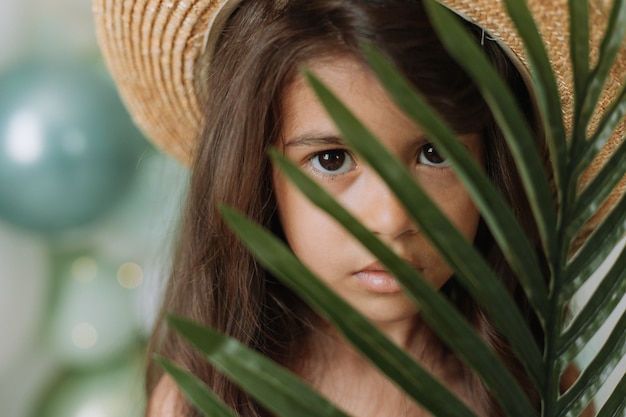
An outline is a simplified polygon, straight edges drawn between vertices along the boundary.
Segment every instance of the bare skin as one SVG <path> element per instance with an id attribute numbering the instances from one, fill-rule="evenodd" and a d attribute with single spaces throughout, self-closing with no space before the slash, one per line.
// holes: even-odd
<path id="1" fill-rule="evenodd" d="M 430 415 L 365 359 L 331 329 L 324 333 L 312 334 L 309 339 L 313 347 L 311 358 L 297 371 L 302 378 L 349 415 L 361 417 L 395 416 L 420 417 Z M 464 384 L 464 373 L 458 361 L 432 349 L 424 348 L 433 337 L 432 333 L 423 328 L 416 330 L 413 345 L 404 347 L 413 357 L 479 415 L 486 415 L 484 411 L 473 401 Z"/>

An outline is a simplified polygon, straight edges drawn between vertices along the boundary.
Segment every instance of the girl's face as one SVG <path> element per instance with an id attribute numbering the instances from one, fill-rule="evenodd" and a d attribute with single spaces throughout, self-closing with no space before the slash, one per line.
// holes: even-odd
<path id="1" fill-rule="evenodd" d="M 283 98 L 283 115 L 282 136 L 278 145 L 289 159 L 295 162 L 358 219 L 401 257 L 410 262 L 438 290 L 453 273 L 412 222 L 392 193 L 371 167 L 364 163 L 343 143 L 335 126 L 304 79 L 300 76 L 287 90 Z M 399 285 L 377 260 L 334 220 L 311 203 L 275 168 L 274 186 L 281 223 L 288 243 L 301 261 L 361 313 L 384 328 L 413 322 L 417 310 L 405 296 Z M 449 218 L 471 242 L 474 238 L 479 220 L 479 215 L 466 190 L 422 131 L 395 106 L 375 79 L 355 59 L 339 58 L 309 65 L 312 70 L 413 174 L 415 178 Z M 482 163 L 483 145 L 480 135 L 465 135 L 460 138 L 473 156 Z"/>

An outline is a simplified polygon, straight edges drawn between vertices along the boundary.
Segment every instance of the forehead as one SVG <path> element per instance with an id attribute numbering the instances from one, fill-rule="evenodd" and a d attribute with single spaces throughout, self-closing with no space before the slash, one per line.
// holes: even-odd
<path id="1" fill-rule="evenodd" d="M 387 119 L 401 119 L 405 122 L 409 120 L 397 107 L 391 100 L 380 84 L 368 68 L 357 59 L 349 57 L 335 57 L 331 59 L 314 60 L 306 63 L 304 67 L 323 83 L 343 103 L 365 124 L 381 117 L 376 117 L 380 112 L 384 112 Z M 319 101 L 315 93 L 304 76 L 299 72 L 284 91 L 281 100 L 282 118 L 285 126 L 297 127 L 307 123 L 318 122 L 330 131 L 333 125 L 324 108 Z"/>

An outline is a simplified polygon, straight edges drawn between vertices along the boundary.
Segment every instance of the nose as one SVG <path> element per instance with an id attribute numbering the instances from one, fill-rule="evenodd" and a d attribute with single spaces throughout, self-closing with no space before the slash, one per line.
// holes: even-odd
<path id="1" fill-rule="evenodd" d="M 359 188 L 361 197 L 357 199 L 357 204 L 353 206 L 353 212 L 360 221 L 371 231 L 375 234 L 388 239 L 395 239 L 399 237 L 416 233 L 417 229 L 411 220 L 408 214 L 385 182 L 375 173 L 372 171 L 361 176 L 362 184 Z"/>

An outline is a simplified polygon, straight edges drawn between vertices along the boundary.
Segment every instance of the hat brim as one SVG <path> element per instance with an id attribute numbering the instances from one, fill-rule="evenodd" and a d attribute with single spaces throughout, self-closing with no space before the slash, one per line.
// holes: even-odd
<path id="1" fill-rule="evenodd" d="M 185 165 L 191 165 L 195 144 L 201 130 L 204 110 L 201 106 L 208 101 L 202 82 L 216 43 L 228 18 L 242 0 L 94 0 L 94 11 L 97 37 L 108 67 L 135 122 L 151 141 Z M 545 44 L 557 80 L 566 127 L 570 129 L 573 113 L 573 87 L 568 35 L 569 25 L 567 0 L 528 0 L 528 4 Z M 496 39 L 511 56 L 527 79 L 529 75 L 524 46 L 501 0 L 440 0 L 443 4 L 464 18 L 483 28 L 491 39 Z M 592 60 L 597 57 L 603 34 L 610 12 L 607 2 L 597 0 L 590 9 L 590 52 Z M 621 89 L 623 75 L 626 74 L 626 51 L 622 48 L 606 84 L 597 110 L 605 110 Z M 599 170 L 624 137 L 625 129 L 623 121 L 584 175 L 581 186 L 585 185 Z M 604 206 L 611 207 L 623 193 L 626 181 L 622 181 Z M 599 122 L 599 117 L 595 117 L 589 128 L 591 132 Z"/>

